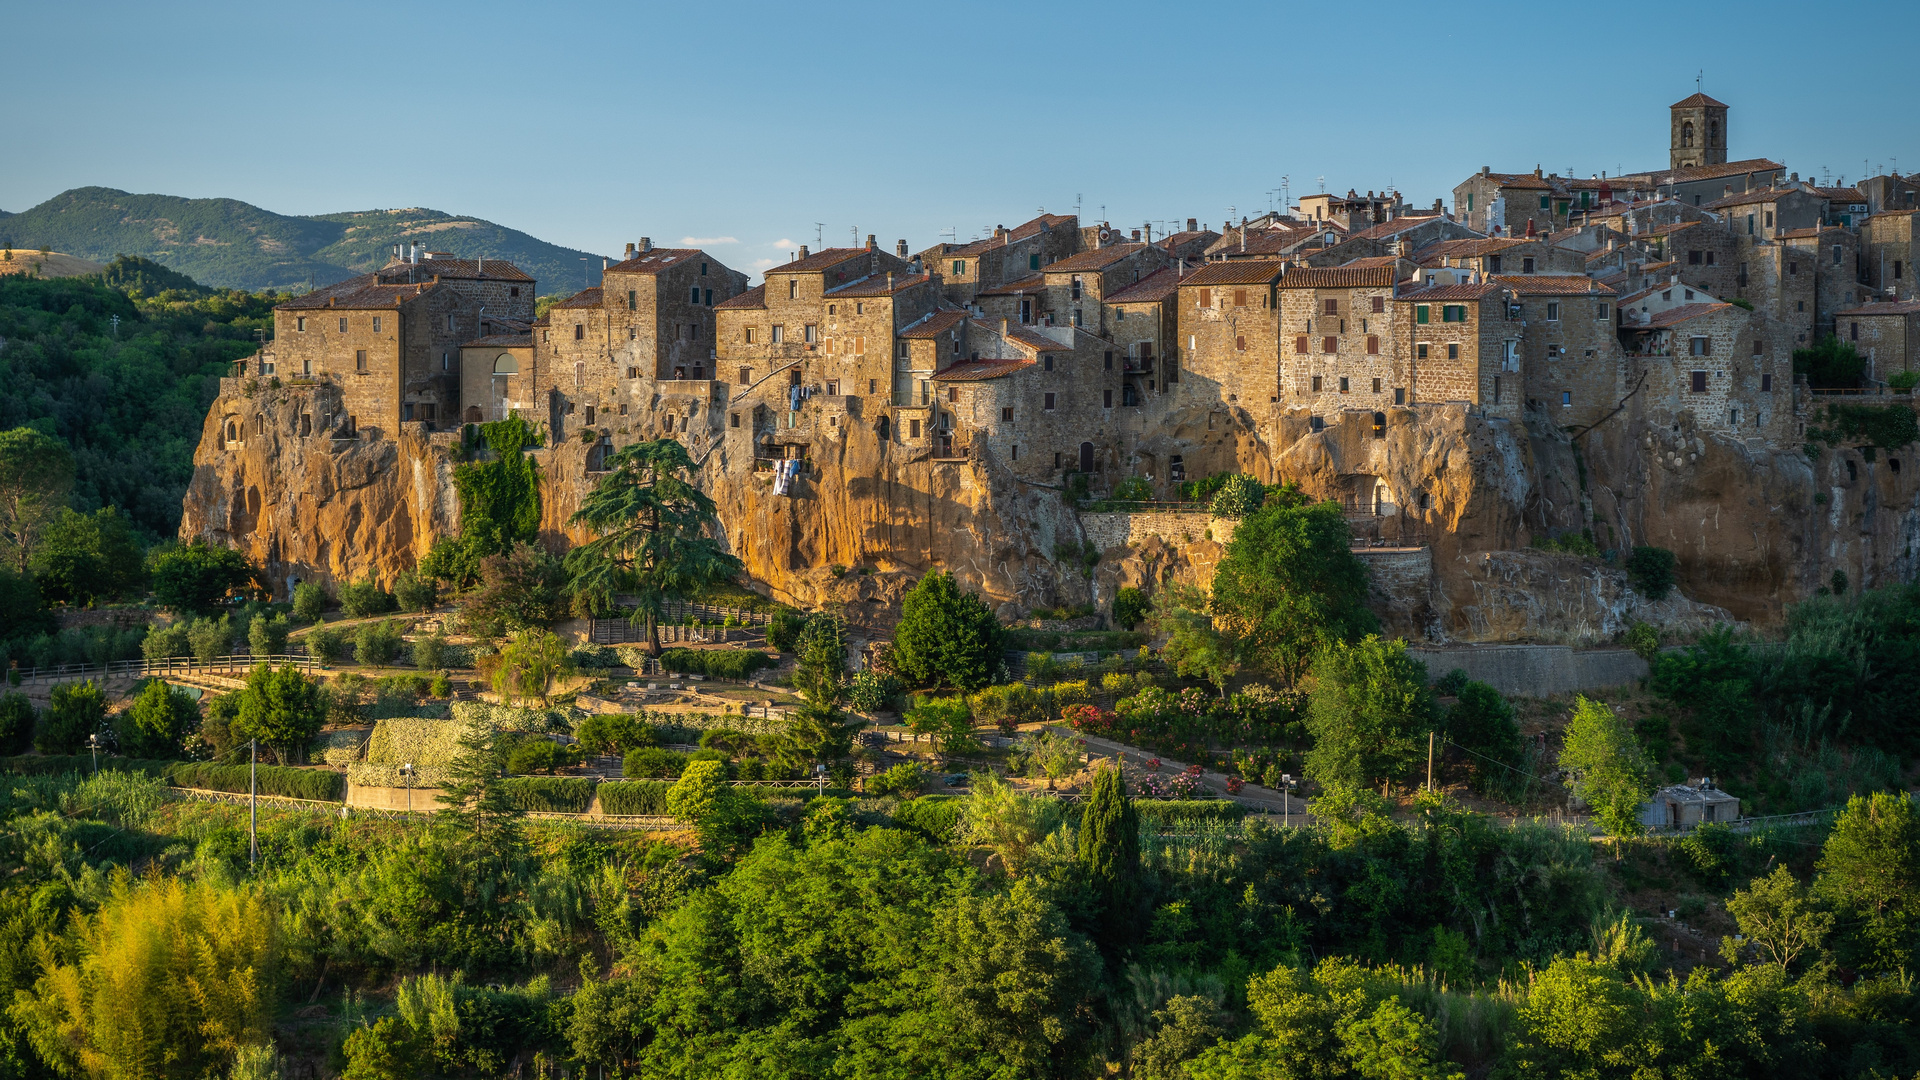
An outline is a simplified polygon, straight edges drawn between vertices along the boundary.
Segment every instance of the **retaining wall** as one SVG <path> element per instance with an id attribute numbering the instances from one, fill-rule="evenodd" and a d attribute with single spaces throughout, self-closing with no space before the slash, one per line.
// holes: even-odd
<path id="1" fill-rule="evenodd" d="M 1471 679 L 1490 684 L 1504 694 L 1537 697 L 1605 689 L 1631 684 L 1649 673 L 1648 664 L 1629 649 L 1575 649 L 1564 645 L 1485 645 L 1444 648 L 1414 647 L 1408 653 L 1426 664 L 1431 678 L 1437 680 L 1456 668 L 1465 670 Z"/>
<path id="2" fill-rule="evenodd" d="M 349 781 L 347 787 L 346 806 L 403 811 L 408 808 L 408 789 L 404 787 L 386 787 L 357 784 Z M 430 787 L 414 787 L 412 791 L 412 807 L 415 811 L 438 810 L 441 789 Z"/>
<path id="3" fill-rule="evenodd" d="M 1238 521 L 1234 519 L 1212 517 L 1208 512 L 1155 512 L 1115 513 L 1081 513 L 1079 519 L 1086 536 L 1101 551 L 1144 541 L 1156 535 L 1171 546 L 1179 547 L 1210 538 L 1223 545 L 1231 539 Z"/>

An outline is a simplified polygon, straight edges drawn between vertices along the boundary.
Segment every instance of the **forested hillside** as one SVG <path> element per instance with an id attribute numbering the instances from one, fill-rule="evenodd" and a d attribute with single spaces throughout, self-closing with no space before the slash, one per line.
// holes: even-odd
<path id="1" fill-rule="evenodd" d="M 90 187 L 72 189 L 26 211 L 0 217 L 0 240 L 27 250 L 42 246 L 106 262 L 120 254 L 144 256 L 212 286 L 253 290 L 286 289 L 333 282 L 386 263 L 393 243 L 414 243 L 460 256 L 506 259 L 535 277 L 546 291 L 573 291 L 582 287 L 583 273 L 597 281 L 600 257 L 550 244 L 519 231 L 479 219 L 420 208 L 347 212 L 307 217 L 282 215 L 231 198 L 194 199 Z"/>
<path id="2" fill-rule="evenodd" d="M 122 259 L 97 278 L 44 279 L 0 276 L 0 432 L 27 426 L 62 439 L 73 452 L 75 481 L 69 502 L 80 510 L 116 505 L 150 538 L 170 537 L 177 531 L 203 419 L 230 362 L 255 350 L 255 329 L 270 329 L 273 296 L 205 289 L 159 265 Z"/>

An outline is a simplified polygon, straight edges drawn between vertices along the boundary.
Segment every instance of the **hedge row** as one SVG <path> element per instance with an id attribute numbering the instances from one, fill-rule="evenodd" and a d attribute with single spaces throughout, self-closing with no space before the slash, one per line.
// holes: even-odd
<path id="1" fill-rule="evenodd" d="M 595 782 L 589 779 L 574 777 L 514 777 L 501 781 L 501 787 L 507 799 L 516 807 L 524 811 L 579 814 L 588 813 L 595 789 Z"/>
<path id="2" fill-rule="evenodd" d="M 659 660 L 668 672 L 703 675 L 714 679 L 745 680 L 761 668 L 771 666 L 774 662 L 765 652 L 749 649 L 726 649 L 704 650 L 678 648 L 664 650 Z"/>
<path id="3" fill-rule="evenodd" d="M 672 783 L 653 781 L 619 781 L 599 784 L 599 794 L 602 813 L 609 815 L 663 815 L 667 813 L 666 804 L 667 793 L 672 787 Z"/>
<path id="4" fill-rule="evenodd" d="M 1246 805 L 1230 799 L 1204 800 L 1169 800 L 1135 799 L 1132 804 L 1143 822 L 1161 824 L 1177 821 L 1190 822 L 1211 820 L 1238 821 L 1244 818 L 1248 812 Z"/>
<path id="5" fill-rule="evenodd" d="M 893 812 L 893 818 L 898 824 L 920 831 L 935 842 L 949 842 L 956 838 L 957 830 L 965 805 L 964 800 L 949 795 L 934 794 L 903 801 Z"/>
<path id="6" fill-rule="evenodd" d="M 311 769 L 258 765 L 258 790 L 262 794 L 321 801 L 344 802 L 346 781 L 344 774 L 330 770 Z M 165 771 L 166 778 L 175 786 L 239 793 L 248 792 L 249 765 L 219 765 L 197 762 L 170 762 Z"/>
<path id="7" fill-rule="evenodd" d="M 43 775 L 67 773 L 90 774 L 94 768 L 94 759 L 89 755 L 24 755 L 13 757 L 0 757 L 0 772 L 17 775 Z M 98 760 L 99 769 L 139 772 L 153 777 L 164 777 L 167 767 L 180 763 L 168 760 L 138 759 L 109 756 Z"/>

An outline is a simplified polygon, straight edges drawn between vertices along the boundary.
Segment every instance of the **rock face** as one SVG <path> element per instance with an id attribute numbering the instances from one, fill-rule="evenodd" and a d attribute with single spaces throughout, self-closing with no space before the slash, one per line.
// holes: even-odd
<path id="1" fill-rule="evenodd" d="M 1869 450 L 1775 451 L 1680 424 L 1652 424 L 1630 406 L 1590 431 L 1565 432 L 1541 409 L 1520 423 L 1484 417 L 1460 405 L 1393 410 L 1379 431 L 1365 412 L 1333 417 L 1320 429 L 1303 417 L 1282 419 L 1270 444 L 1242 411 L 1218 425 L 1192 421 L 1191 474 L 1237 466 L 1267 481 L 1294 480 L 1315 496 L 1341 500 L 1379 567 L 1376 606 L 1390 630 L 1440 641 L 1606 642 L 1640 619 L 1684 633 L 1729 620 L 1777 624 L 1787 605 L 1830 583 L 1836 569 L 1855 587 L 1913 578 L 1920 530 L 1920 463 Z M 1135 527 L 1076 515 L 1058 489 L 1018 479 L 987 450 L 963 460 L 933 460 L 851 425 L 813 436 L 810 465 L 785 495 L 774 494 L 772 474 L 731 458 L 716 429 L 698 470 L 731 548 L 771 596 L 806 607 L 835 607 L 856 624 L 883 630 L 897 617 L 899 596 L 930 568 L 950 571 L 1011 621 L 1034 608 L 1110 603 L 1117 588 L 1210 578 L 1232 528 L 1191 514 Z M 228 379 L 204 426 L 180 535 L 240 547 L 284 590 L 295 580 L 390 579 L 459 527 L 453 479 L 458 437 L 406 423 L 397 438 L 339 440 L 302 434 L 302 417 L 338 412 L 327 387 L 253 387 Z M 1533 549 L 1534 538 L 1585 530 L 1602 550 L 1653 544 L 1677 552 L 1680 594 L 1648 603 L 1609 564 Z M 581 538 L 567 522 L 591 484 L 585 441 L 533 451 L 542 471 L 544 540 L 556 551 Z M 1424 549 L 1432 571 L 1419 575 L 1400 549 Z"/>

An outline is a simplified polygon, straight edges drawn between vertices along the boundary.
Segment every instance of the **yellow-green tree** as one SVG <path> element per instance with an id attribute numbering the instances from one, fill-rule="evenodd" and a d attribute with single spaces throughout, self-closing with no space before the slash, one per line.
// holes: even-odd
<path id="1" fill-rule="evenodd" d="M 65 936 L 39 944 L 43 976 L 9 1010 L 43 1059 L 70 1075 L 127 1080 L 155 1077 L 199 1077 L 223 1070 L 242 1047 L 264 1043 L 269 1037 L 281 945 L 277 911 L 254 891 L 160 877 L 137 884 L 124 873 L 116 877 L 109 900 L 95 915 L 76 915 Z"/>

